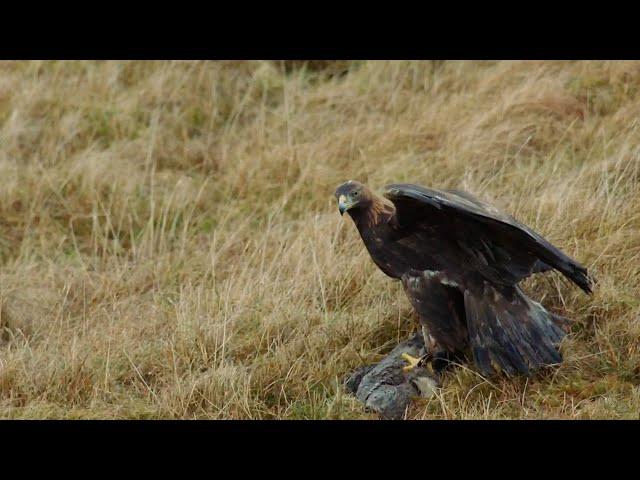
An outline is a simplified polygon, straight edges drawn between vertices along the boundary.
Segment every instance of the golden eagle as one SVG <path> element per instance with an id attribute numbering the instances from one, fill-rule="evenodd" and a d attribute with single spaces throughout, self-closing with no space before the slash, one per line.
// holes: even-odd
<path id="1" fill-rule="evenodd" d="M 400 280 L 420 320 L 427 354 L 421 358 L 405 357 L 410 363 L 407 370 L 430 359 L 434 370 L 440 372 L 451 360 L 463 358 L 470 352 L 479 370 L 486 375 L 501 371 L 509 375 L 520 373 L 527 375 L 543 366 L 562 362 L 558 344 L 565 334 L 564 327 L 569 321 L 546 310 L 543 306 L 527 297 L 518 286 L 518 282 L 532 274 L 556 269 L 587 293 L 591 293 L 592 281 L 585 268 L 529 228 L 490 205 L 465 192 L 454 190 L 436 190 L 410 184 L 387 185 L 381 198 L 360 182 L 349 181 L 337 187 L 335 194 L 341 214 L 349 212 L 374 263 L 388 276 Z"/>

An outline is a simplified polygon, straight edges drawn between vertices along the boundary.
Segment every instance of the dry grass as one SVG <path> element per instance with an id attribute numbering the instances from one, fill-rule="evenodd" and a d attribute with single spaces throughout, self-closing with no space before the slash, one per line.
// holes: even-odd
<path id="1" fill-rule="evenodd" d="M 261 62 L 29 62 L 0 64 L 0 416 L 26 418 L 373 418 L 338 385 L 344 375 L 362 363 L 375 361 L 415 327 L 411 309 L 398 284 L 389 280 L 373 266 L 351 222 L 339 216 L 331 195 L 336 184 L 353 177 L 378 188 L 387 183 L 409 181 L 430 186 L 464 188 L 498 204 L 584 263 L 600 280 L 591 299 L 554 274 L 527 281 L 526 290 L 550 308 L 575 320 L 571 335 L 563 345 L 566 363 L 546 376 L 534 379 L 484 379 L 466 368 L 451 373 L 436 398 L 416 402 L 407 418 L 638 418 L 640 398 L 640 64 L 619 62 L 356 62 L 339 67 L 347 73 Z"/>

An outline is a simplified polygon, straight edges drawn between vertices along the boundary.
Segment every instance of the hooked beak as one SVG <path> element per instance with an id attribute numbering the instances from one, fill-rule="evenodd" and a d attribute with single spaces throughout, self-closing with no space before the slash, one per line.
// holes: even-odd
<path id="1" fill-rule="evenodd" d="M 341 217 L 344 213 L 346 211 L 353 205 L 352 203 L 348 203 L 348 201 L 345 195 L 340 195 L 338 201 L 339 211 L 341 215 Z"/>

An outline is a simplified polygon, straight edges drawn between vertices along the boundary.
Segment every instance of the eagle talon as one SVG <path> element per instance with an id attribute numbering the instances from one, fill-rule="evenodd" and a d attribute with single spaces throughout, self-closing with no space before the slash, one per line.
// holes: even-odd
<path id="1" fill-rule="evenodd" d="M 415 368 L 420 367 L 427 361 L 430 356 L 428 353 L 420 357 L 414 357 L 405 352 L 400 356 L 410 364 L 403 367 L 403 372 L 409 372 Z"/>

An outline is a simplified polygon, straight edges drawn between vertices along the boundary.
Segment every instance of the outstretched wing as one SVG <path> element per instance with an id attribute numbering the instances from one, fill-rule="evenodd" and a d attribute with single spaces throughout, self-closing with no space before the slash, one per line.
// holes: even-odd
<path id="1" fill-rule="evenodd" d="M 555 268 L 586 292 L 591 293 L 591 279 L 587 276 L 587 269 L 565 254 L 534 231 L 490 205 L 468 194 L 454 191 L 442 191 L 411 184 L 392 184 L 385 187 L 384 196 L 395 204 L 398 227 L 408 232 L 419 230 L 423 227 L 433 228 L 434 224 L 444 227 L 446 231 L 468 255 L 477 260 L 479 271 L 495 281 L 513 284 L 531 274 L 551 268 Z"/>

